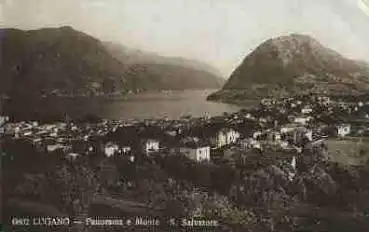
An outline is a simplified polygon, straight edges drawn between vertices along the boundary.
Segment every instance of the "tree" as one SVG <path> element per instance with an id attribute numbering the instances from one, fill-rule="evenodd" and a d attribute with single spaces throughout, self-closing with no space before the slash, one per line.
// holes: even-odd
<path id="1" fill-rule="evenodd" d="M 212 184 L 213 188 L 224 194 L 228 194 L 229 191 L 234 181 L 235 174 L 234 170 L 230 167 L 226 165 L 221 165 L 213 171 L 212 176 Z"/>
<path id="2" fill-rule="evenodd" d="M 62 210 L 72 216 L 81 217 L 86 217 L 88 214 L 89 207 L 96 194 L 100 191 L 100 185 L 92 170 L 86 167 L 80 166 L 75 166 L 61 165 L 55 172 L 52 179 L 53 187 L 56 191 L 54 192 L 59 193 L 58 198 L 60 202 L 60 206 Z M 85 231 L 86 228 L 81 225 L 77 225 L 76 231 Z"/>

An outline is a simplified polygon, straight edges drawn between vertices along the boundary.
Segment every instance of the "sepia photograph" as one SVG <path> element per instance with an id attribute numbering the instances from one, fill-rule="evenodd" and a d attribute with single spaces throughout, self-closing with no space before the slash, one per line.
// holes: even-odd
<path id="1" fill-rule="evenodd" d="M 0 0 L 0 232 L 268 232 L 369 232 L 369 0 Z"/>

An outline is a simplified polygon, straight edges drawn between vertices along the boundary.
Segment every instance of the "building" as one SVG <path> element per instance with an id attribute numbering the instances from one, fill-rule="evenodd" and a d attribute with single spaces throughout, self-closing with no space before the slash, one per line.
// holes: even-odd
<path id="1" fill-rule="evenodd" d="M 253 149 L 253 148 L 257 149 L 261 149 L 262 147 L 261 148 L 261 144 L 260 142 L 256 140 L 251 138 L 252 139 L 245 139 L 240 142 L 241 148 L 246 149 Z"/>
<path id="2" fill-rule="evenodd" d="M 49 152 L 53 152 L 57 150 L 60 150 L 64 152 L 67 152 L 72 150 L 72 147 L 71 146 L 67 146 L 63 144 L 57 143 L 55 144 L 50 144 L 46 145 L 46 151 Z"/>
<path id="3" fill-rule="evenodd" d="M 341 124 L 336 127 L 337 129 L 337 133 L 339 137 L 343 137 L 346 136 L 351 133 L 351 125 L 349 124 Z"/>
<path id="4" fill-rule="evenodd" d="M 303 107 L 305 108 L 301 109 L 301 113 L 304 114 L 309 114 L 313 112 L 313 109 L 309 107 Z"/>
<path id="5" fill-rule="evenodd" d="M 0 126 L 3 126 L 8 120 L 9 122 L 9 117 L 1 116 L 0 117 Z"/>
<path id="6" fill-rule="evenodd" d="M 116 144 L 110 142 L 108 143 L 104 146 L 104 154 L 108 157 L 110 157 L 114 155 L 118 152 L 119 152 L 119 146 Z"/>
<path id="7" fill-rule="evenodd" d="M 121 152 L 122 154 L 126 154 L 130 152 L 132 151 L 130 150 L 132 150 L 130 146 L 125 146 L 121 148 Z"/>
<path id="8" fill-rule="evenodd" d="M 298 126 L 294 124 L 285 124 L 287 125 L 283 125 L 280 129 L 280 133 L 285 134 L 292 131 L 297 130 L 295 129 L 299 127 Z"/>
<path id="9" fill-rule="evenodd" d="M 181 146 L 179 149 L 179 152 L 184 154 L 185 155 L 189 158 L 198 162 L 206 161 L 210 161 L 210 146 L 200 141 L 196 138 L 193 138 L 195 139 L 185 141 Z"/>
<path id="10" fill-rule="evenodd" d="M 267 140 L 270 142 L 277 142 L 281 140 L 282 138 L 281 133 L 277 131 L 269 131 L 267 134 Z"/>
<path id="11" fill-rule="evenodd" d="M 147 154 L 151 152 L 155 152 L 159 151 L 160 147 L 160 142 L 158 140 L 152 139 L 148 139 L 143 141 L 143 151 Z"/>
<path id="12" fill-rule="evenodd" d="M 296 143 L 298 144 L 302 143 L 306 138 L 309 142 L 313 140 L 313 133 L 311 129 L 303 128 L 305 127 L 299 127 L 301 128 L 297 128 L 289 134 L 289 138 L 291 138 L 296 145 Z"/>
<path id="13" fill-rule="evenodd" d="M 293 181 L 296 175 L 297 161 L 296 156 L 293 156 L 291 160 L 290 158 L 290 167 L 291 165 L 292 169 L 288 170 L 288 179 L 291 181 Z"/>
<path id="14" fill-rule="evenodd" d="M 66 159 L 70 161 L 73 161 L 77 159 L 80 155 L 76 153 L 70 153 L 66 155 Z"/>
<path id="15" fill-rule="evenodd" d="M 294 123 L 305 125 L 306 124 L 311 120 L 311 117 L 299 116 L 300 117 L 295 117 L 294 119 Z"/>
<path id="16" fill-rule="evenodd" d="M 216 133 L 215 137 L 211 138 L 212 146 L 213 144 L 216 148 L 220 148 L 225 146 L 228 145 L 236 143 L 237 141 L 240 137 L 240 133 L 233 129 L 229 128 L 223 128 Z"/>
<path id="17" fill-rule="evenodd" d="M 258 131 L 254 132 L 252 136 L 254 138 L 252 139 L 260 140 L 263 133 L 261 131 Z"/>

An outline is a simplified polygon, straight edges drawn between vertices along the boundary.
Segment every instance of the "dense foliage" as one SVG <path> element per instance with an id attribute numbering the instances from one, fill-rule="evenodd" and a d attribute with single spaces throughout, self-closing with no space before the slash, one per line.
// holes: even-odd
<path id="1" fill-rule="evenodd" d="M 311 162 L 304 160 L 299 163 L 296 178 L 292 182 L 287 173 L 292 169 L 286 164 L 276 163 L 245 171 L 244 167 L 225 164 L 214 164 L 196 163 L 180 155 L 155 154 L 148 157 L 144 156 L 134 163 L 127 157 L 118 156 L 107 158 L 97 152 L 90 157 L 82 156 L 73 161 L 64 158 L 61 153 L 45 154 L 34 152 L 32 147 L 12 141 L 5 141 L 4 172 L 4 182 L 7 187 L 4 192 L 4 197 L 8 203 L 4 209 L 5 216 L 12 212 L 10 202 L 34 201 L 40 204 L 53 206 L 56 212 L 79 216 L 91 214 L 91 208 L 96 198 L 107 197 L 145 204 L 148 212 L 163 216 L 195 216 L 219 219 L 225 227 L 237 231 L 294 231 L 305 228 L 322 228 L 328 231 L 344 222 L 351 231 L 366 231 L 363 212 L 369 207 L 369 186 L 367 181 L 369 170 L 368 166 L 358 167 L 329 164 L 316 158 Z M 305 154 L 314 158 L 314 154 Z M 112 211 L 114 206 L 110 205 Z"/>

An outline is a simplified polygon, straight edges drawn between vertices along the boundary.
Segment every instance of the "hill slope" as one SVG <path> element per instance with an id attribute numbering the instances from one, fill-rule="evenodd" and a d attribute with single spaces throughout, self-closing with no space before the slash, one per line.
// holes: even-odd
<path id="1" fill-rule="evenodd" d="M 187 59 L 182 57 L 170 57 L 162 56 L 156 53 L 152 52 L 144 51 L 137 49 L 131 48 L 120 44 L 109 42 L 105 42 L 104 44 L 108 51 L 113 55 L 120 59 L 124 59 L 126 64 L 148 64 L 146 63 L 155 64 L 165 64 L 178 65 L 197 70 L 201 71 L 205 71 L 219 77 L 221 74 L 219 71 L 210 65 L 199 61 Z"/>
<path id="2" fill-rule="evenodd" d="M 317 93 L 324 93 L 331 94 L 338 91 L 342 93 L 352 94 L 369 90 L 369 66 L 365 63 L 346 59 L 336 52 L 323 46 L 317 41 L 309 36 L 296 34 L 287 35 L 267 40 L 258 47 L 244 59 L 241 65 L 237 67 L 221 91 L 210 96 L 209 99 L 230 100 L 237 100 L 254 95 L 264 96 L 269 95 L 286 95 L 308 90 Z"/>
<path id="3" fill-rule="evenodd" d="M 0 69 L 1 77 L 1 92 L 14 97 L 21 95 L 33 95 L 48 94 L 52 92 L 67 94 L 77 94 L 91 92 L 95 92 L 110 93 L 119 90 L 124 86 L 130 89 L 135 88 L 134 82 L 124 75 L 125 70 L 123 64 L 110 55 L 100 41 L 86 34 L 76 31 L 70 27 L 63 27 L 59 28 L 50 28 L 37 30 L 25 31 L 14 29 L 2 29 L 2 38 L 1 42 L 2 52 L 2 64 Z"/>
<path id="4" fill-rule="evenodd" d="M 137 64 L 137 55 L 130 53 L 119 56 L 100 41 L 84 33 L 77 31 L 70 27 L 61 27 L 26 31 L 15 29 L 1 29 L 1 42 L 0 93 L 13 97 L 24 96 L 37 96 L 53 94 L 60 95 L 83 95 L 120 94 L 129 90 L 150 89 L 188 89 L 217 88 L 221 87 L 218 77 L 206 71 L 201 71 L 191 67 L 161 63 L 157 64 L 152 62 L 147 65 Z M 160 56 L 152 56 L 144 59 L 153 61 Z M 143 54 L 141 60 L 147 55 Z"/>
<path id="5" fill-rule="evenodd" d="M 218 71 L 209 65 L 198 61 L 190 60 L 179 57 L 165 57 L 157 54 L 129 48 L 118 44 L 110 43 L 106 43 L 105 45 L 110 54 L 120 61 L 124 61 L 127 66 L 127 71 L 129 75 L 135 77 L 144 88 L 165 89 L 218 89 L 224 84 L 225 80 L 220 77 L 221 76 Z"/>

